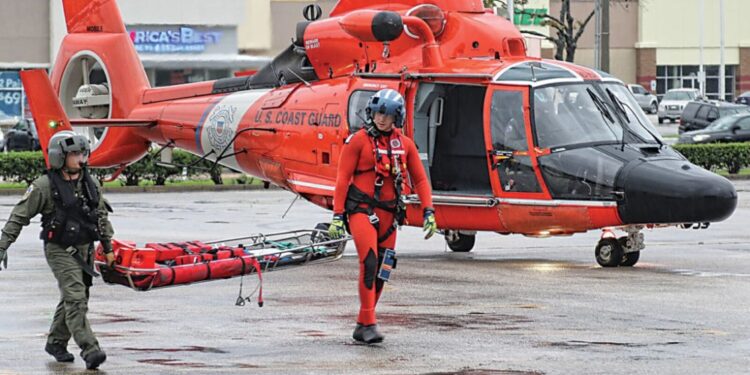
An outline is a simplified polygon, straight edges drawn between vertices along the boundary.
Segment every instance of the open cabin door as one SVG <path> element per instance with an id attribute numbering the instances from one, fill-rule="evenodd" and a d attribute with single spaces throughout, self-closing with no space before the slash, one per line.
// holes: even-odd
<path id="1" fill-rule="evenodd" d="M 487 86 L 443 83 L 419 83 L 414 101 L 413 121 L 414 127 L 414 140 L 419 150 L 421 159 L 432 185 L 433 193 L 436 197 L 443 196 L 492 196 L 492 188 L 487 166 L 484 127 L 484 104 Z"/>

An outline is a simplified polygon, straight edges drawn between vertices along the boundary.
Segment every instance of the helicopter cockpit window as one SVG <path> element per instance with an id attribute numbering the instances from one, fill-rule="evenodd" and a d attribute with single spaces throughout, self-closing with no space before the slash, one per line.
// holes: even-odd
<path id="1" fill-rule="evenodd" d="M 597 143 L 615 143 L 621 140 L 623 130 L 609 104 L 604 104 L 599 91 L 589 84 L 567 84 L 533 89 L 533 99 L 534 123 L 537 145 L 542 148 L 556 148 L 578 144 Z"/>
<path id="2" fill-rule="evenodd" d="M 532 167 L 530 157 L 526 155 L 522 156 L 514 153 L 516 151 L 528 151 L 526 132 L 522 91 L 495 91 L 492 98 L 491 109 L 491 131 L 494 162 L 500 175 L 500 179 L 503 191 L 526 192 L 540 192 L 541 188 Z"/>
<path id="3" fill-rule="evenodd" d="M 660 133 L 656 130 L 639 105 L 634 97 L 624 85 L 617 83 L 604 83 L 601 87 L 607 94 L 609 100 L 611 100 L 615 108 L 621 111 L 621 118 L 626 121 L 629 132 L 635 135 L 639 139 L 635 141 L 641 141 L 645 143 L 658 143 L 656 137 L 660 137 Z"/>
<path id="4" fill-rule="evenodd" d="M 614 200 L 615 180 L 617 174 L 625 163 L 604 153 L 597 148 L 591 148 L 587 147 L 565 151 L 544 156 L 538 158 L 541 170 L 551 195 L 555 199 L 598 200 Z"/>
<path id="5" fill-rule="evenodd" d="M 600 70 L 594 69 L 594 71 L 598 74 L 604 79 L 617 79 L 616 77 L 606 72 Z"/>
<path id="6" fill-rule="evenodd" d="M 350 132 L 351 134 L 364 127 L 366 117 L 365 108 L 369 99 L 377 91 L 362 90 L 358 90 L 353 92 L 349 99 L 348 114 L 348 121 Z"/>
<path id="7" fill-rule="evenodd" d="M 538 62 L 526 62 L 511 67 L 501 74 L 496 80 L 500 82 L 505 81 L 514 81 L 535 82 L 556 79 L 573 79 L 577 77 L 569 71 L 555 65 Z"/>

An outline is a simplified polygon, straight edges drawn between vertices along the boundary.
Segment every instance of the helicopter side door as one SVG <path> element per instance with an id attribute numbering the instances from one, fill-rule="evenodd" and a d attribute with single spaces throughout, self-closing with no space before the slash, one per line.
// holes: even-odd
<path id="1" fill-rule="evenodd" d="M 491 88 L 485 104 L 488 108 L 488 125 L 486 136 L 490 167 L 492 175 L 493 190 L 502 198 L 549 199 L 549 195 L 543 190 L 541 175 L 533 149 L 531 129 L 528 125 L 530 121 L 528 95 L 528 87 L 513 87 L 511 88 Z"/>
<path id="2" fill-rule="evenodd" d="M 569 229 L 578 231 L 578 221 L 588 221 L 588 213 L 585 208 L 575 207 L 558 207 L 558 202 L 553 201 L 543 178 L 538 158 L 545 153 L 535 147 L 532 129 L 531 110 L 528 87 L 510 86 L 496 86 L 489 88 L 485 103 L 485 107 L 488 114 L 486 124 L 486 136 L 489 168 L 491 172 L 493 188 L 499 203 L 498 210 L 500 221 L 506 232 L 519 233 L 536 236 L 545 236 L 553 233 L 568 232 L 567 223 L 577 223 Z"/>

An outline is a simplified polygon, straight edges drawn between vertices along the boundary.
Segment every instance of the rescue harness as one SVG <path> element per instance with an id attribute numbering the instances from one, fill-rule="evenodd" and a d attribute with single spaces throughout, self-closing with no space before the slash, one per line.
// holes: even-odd
<path id="1" fill-rule="evenodd" d="M 403 224 L 406 216 L 405 203 L 400 199 L 404 181 L 404 173 L 406 169 L 404 149 L 400 129 L 394 128 L 389 134 L 380 132 L 374 125 L 361 131 L 366 131 L 372 144 L 375 163 L 373 169 L 354 171 L 355 175 L 372 172 L 376 173 L 374 192 L 372 197 L 359 189 L 353 184 L 349 185 L 345 206 L 345 216 L 357 213 L 366 214 L 378 233 L 380 228 L 380 220 L 375 212 L 375 207 L 393 213 L 394 221 L 385 233 L 378 237 L 378 242 L 382 242 L 391 236 L 398 227 Z M 381 200 L 380 196 L 385 180 L 388 176 L 393 176 L 393 180 L 396 198 L 392 200 Z"/>
<path id="2" fill-rule="evenodd" d="M 41 239 L 46 242 L 50 242 L 64 246 L 70 246 L 93 242 L 100 240 L 100 234 L 98 208 L 100 197 L 95 183 L 85 167 L 82 172 L 80 183 L 82 184 L 81 194 L 76 194 L 75 187 L 75 182 L 64 180 L 60 171 L 51 169 L 48 173 L 55 210 L 53 214 L 44 216 L 42 220 L 42 228 Z"/>

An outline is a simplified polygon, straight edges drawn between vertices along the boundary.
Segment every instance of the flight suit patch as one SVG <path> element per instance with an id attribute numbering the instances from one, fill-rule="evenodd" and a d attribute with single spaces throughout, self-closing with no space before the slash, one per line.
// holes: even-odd
<path id="1" fill-rule="evenodd" d="M 27 200 L 30 196 L 34 189 L 34 185 L 29 185 L 29 186 L 22 197 L 21 201 L 23 201 Z"/>

